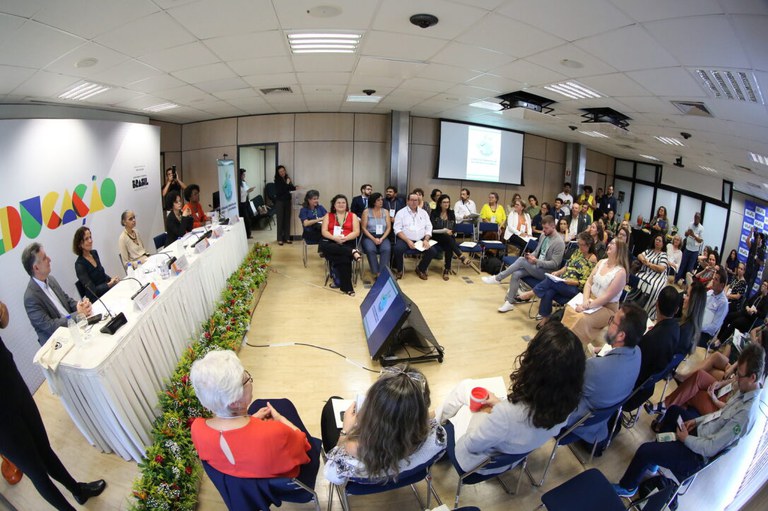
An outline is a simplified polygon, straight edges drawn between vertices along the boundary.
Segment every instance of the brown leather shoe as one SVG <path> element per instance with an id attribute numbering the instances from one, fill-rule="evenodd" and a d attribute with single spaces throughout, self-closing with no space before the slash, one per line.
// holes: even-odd
<path id="1" fill-rule="evenodd" d="M 449 280 L 449 276 L 451 272 L 452 271 L 446 268 L 443 272 L 442 277 L 444 281 L 448 281 Z"/>
<path id="2" fill-rule="evenodd" d="M 2 460 L 1 471 L 4 478 L 10 485 L 15 485 L 21 480 L 23 476 L 23 472 L 17 467 L 7 459 L 3 455 Z"/>
<path id="3" fill-rule="evenodd" d="M 417 268 L 416 269 L 415 271 L 418 277 L 423 280 L 427 280 L 428 278 L 427 274 L 424 272 L 423 272 Z"/>

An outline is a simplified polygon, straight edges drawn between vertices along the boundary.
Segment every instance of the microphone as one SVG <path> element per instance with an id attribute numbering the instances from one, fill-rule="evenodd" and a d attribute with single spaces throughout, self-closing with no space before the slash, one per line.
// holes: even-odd
<path id="1" fill-rule="evenodd" d="M 158 254 L 160 254 L 164 255 L 169 258 L 169 262 L 168 260 L 167 265 L 168 269 L 170 269 L 172 265 L 177 259 L 175 256 L 171 256 L 171 255 L 165 252 L 158 252 Z"/>
<path id="2" fill-rule="evenodd" d="M 89 284 L 90 283 L 84 283 L 85 288 L 92 293 L 105 309 L 107 313 L 111 318 L 100 330 L 100 332 L 110 334 L 108 335 L 113 335 L 119 328 L 127 323 L 127 319 L 123 313 L 121 312 L 116 315 L 113 315 L 106 305 L 106 304 Z"/>
<path id="3" fill-rule="evenodd" d="M 212 230 L 206 230 L 204 234 L 195 242 L 190 246 L 195 249 L 196 245 L 212 235 Z"/>
<path id="4" fill-rule="evenodd" d="M 125 277 L 119 280 L 122 281 L 120 282 L 127 280 L 133 280 L 140 284 L 140 287 L 136 293 L 135 293 L 131 296 L 131 300 L 134 300 L 144 289 L 150 285 L 150 283 L 143 283 L 139 280 L 133 277 Z"/>

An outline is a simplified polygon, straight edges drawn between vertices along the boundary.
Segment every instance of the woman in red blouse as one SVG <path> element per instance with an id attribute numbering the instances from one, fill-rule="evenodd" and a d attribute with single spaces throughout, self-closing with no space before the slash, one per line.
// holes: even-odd
<path id="1" fill-rule="evenodd" d="M 286 399 L 279 400 L 280 406 L 269 403 L 252 415 L 248 415 L 247 410 L 252 398 L 253 379 L 244 368 L 233 351 L 217 350 L 208 353 L 205 357 L 194 362 L 189 373 L 196 394 L 202 405 L 215 415 L 211 418 L 196 418 L 191 427 L 191 438 L 200 458 L 222 473 L 237 477 L 252 478 L 295 477 L 299 475 L 300 467 L 310 461 L 307 451 L 311 448 L 306 431 L 293 405 Z"/>
<path id="2" fill-rule="evenodd" d="M 338 194 L 332 198 L 330 211 L 323 219 L 321 230 L 323 238 L 322 251 L 334 267 L 340 280 L 340 290 L 350 296 L 355 295 L 352 283 L 351 263 L 353 259 L 357 261 L 361 258 L 361 254 L 356 248 L 356 241 L 360 233 L 360 226 L 358 216 L 349 211 L 347 198 L 343 194 Z"/>

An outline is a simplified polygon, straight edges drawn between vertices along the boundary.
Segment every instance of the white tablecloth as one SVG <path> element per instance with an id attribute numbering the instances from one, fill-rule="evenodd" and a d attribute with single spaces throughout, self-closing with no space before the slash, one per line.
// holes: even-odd
<path id="1" fill-rule="evenodd" d="M 140 461 L 151 442 L 151 424 L 159 414 L 157 394 L 164 388 L 164 380 L 172 375 L 184 350 L 200 332 L 200 326 L 211 314 L 229 275 L 236 270 L 247 253 L 248 249 L 243 222 L 237 222 L 223 237 L 211 241 L 211 246 L 199 255 L 177 242 L 175 247 L 178 255 L 185 252 L 191 264 L 187 270 L 164 281 L 154 274 L 142 274 L 141 278 L 154 281 L 160 291 L 159 297 L 142 314 L 130 298 L 139 289 L 139 284 L 131 280 L 122 281 L 101 298 L 115 315 L 122 311 L 129 321 L 112 336 L 98 332 L 103 323 L 98 324 L 82 343 L 67 353 L 55 371 L 42 368 L 52 392 L 59 395 L 72 420 L 90 443 L 105 452 L 115 452 L 125 459 Z M 167 261 L 164 256 L 154 256 L 147 264 L 152 267 L 154 260 Z M 95 303 L 93 312 L 104 312 L 101 304 Z M 47 349 L 47 343 L 38 354 Z M 193 237 L 187 243 L 195 242 Z"/>

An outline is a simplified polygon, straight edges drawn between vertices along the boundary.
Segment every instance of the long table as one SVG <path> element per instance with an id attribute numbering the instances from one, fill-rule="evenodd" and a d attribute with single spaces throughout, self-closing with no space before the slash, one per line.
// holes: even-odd
<path id="1" fill-rule="evenodd" d="M 200 326 L 211 314 L 229 275 L 239 267 L 248 250 L 243 222 L 239 222 L 227 228 L 222 237 L 211 241 L 211 246 L 198 255 L 189 247 L 185 248 L 180 240 L 168 249 L 179 254 L 186 253 L 191 265 L 182 273 L 164 280 L 154 273 L 142 274 L 141 278 L 154 281 L 161 293 L 145 311 L 141 312 L 131 299 L 140 284 L 131 280 L 123 280 L 101 298 L 113 313 L 124 312 L 128 322 L 113 335 L 101 334 L 98 329 L 103 323 L 96 325 L 82 342 L 69 351 L 55 370 L 42 369 L 53 393 L 60 396 L 62 403 L 75 424 L 90 443 L 104 452 L 114 452 L 125 459 L 140 461 L 151 442 L 152 423 L 159 414 L 158 394 L 164 387 L 164 383 L 173 373 L 182 354 L 192 339 L 200 334 Z M 93 307 L 94 312 L 104 312 L 103 306 L 97 302 Z M 47 350 L 47 345 L 56 341 L 56 333 L 39 352 Z M 192 237 L 184 243 L 190 244 L 196 240 Z M 152 256 L 166 262 L 165 256 Z"/>

